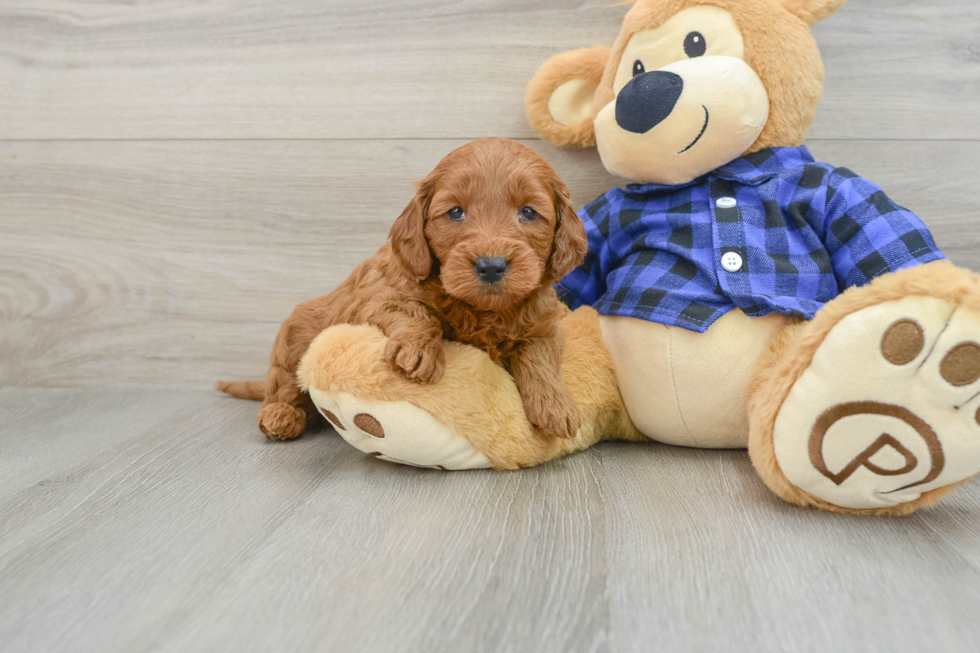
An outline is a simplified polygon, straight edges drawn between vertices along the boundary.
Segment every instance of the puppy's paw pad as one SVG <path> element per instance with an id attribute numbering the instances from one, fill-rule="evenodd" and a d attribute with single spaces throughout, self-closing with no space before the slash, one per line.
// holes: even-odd
<path id="1" fill-rule="evenodd" d="M 960 482 L 980 471 L 980 313 L 930 297 L 911 297 L 867 308 L 847 316 L 832 329 L 783 403 L 773 431 L 777 462 L 790 483 L 834 505 L 856 509 L 884 508 L 916 500 L 924 492 Z"/>

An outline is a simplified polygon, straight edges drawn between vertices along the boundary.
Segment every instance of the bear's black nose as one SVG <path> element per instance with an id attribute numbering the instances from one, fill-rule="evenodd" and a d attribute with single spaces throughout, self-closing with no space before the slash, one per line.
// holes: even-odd
<path id="1" fill-rule="evenodd" d="M 665 71 L 651 71 L 634 76 L 622 89 L 616 99 L 616 121 L 621 128 L 634 133 L 645 133 L 669 116 L 676 104 L 683 90 L 683 80 L 679 75 Z"/>
<path id="2" fill-rule="evenodd" d="M 474 264 L 474 268 L 477 275 L 481 280 L 489 284 L 499 281 L 505 274 L 508 268 L 508 263 L 503 257 L 479 257 Z"/>

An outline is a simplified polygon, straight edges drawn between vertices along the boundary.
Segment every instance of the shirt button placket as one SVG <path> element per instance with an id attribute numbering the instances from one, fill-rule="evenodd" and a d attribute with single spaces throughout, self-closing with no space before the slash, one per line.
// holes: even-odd
<path id="1" fill-rule="evenodd" d="M 715 179 L 710 186 L 714 209 L 717 235 L 716 250 L 720 267 L 725 271 L 731 273 L 740 272 L 743 268 L 744 262 L 743 257 L 740 253 L 741 237 L 732 232 L 738 230 L 737 224 L 740 220 L 738 202 L 735 196 L 735 185 L 731 180 L 721 179 Z M 723 274 L 721 280 L 723 287 L 728 287 Z"/>

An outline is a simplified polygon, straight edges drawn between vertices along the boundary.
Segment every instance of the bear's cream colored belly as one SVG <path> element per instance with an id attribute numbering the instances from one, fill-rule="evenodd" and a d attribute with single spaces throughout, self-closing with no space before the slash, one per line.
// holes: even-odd
<path id="1" fill-rule="evenodd" d="M 736 308 L 724 315 L 702 333 L 628 317 L 601 315 L 599 319 L 604 340 L 614 360 L 621 394 L 631 419 L 638 430 L 651 439 L 668 444 L 704 448 L 746 448 L 748 441 L 747 392 L 750 378 L 757 360 L 766 350 L 773 335 L 790 323 L 790 319 L 778 313 L 752 319 Z"/>

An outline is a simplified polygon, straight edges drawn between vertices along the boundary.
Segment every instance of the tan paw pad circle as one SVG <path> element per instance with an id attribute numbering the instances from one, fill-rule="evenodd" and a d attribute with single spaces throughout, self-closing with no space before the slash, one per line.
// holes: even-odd
<path id="1" fill-rule="evenodd" d="M 358 428 L 372 436 L 379 438 L 385 438 L 385 433 L 383 427 L 377 419 L 366 413 L 360 413 L 354 417 L 353 421 Z"/>
<path id="2" fill-rule="evenodd" d="M 962 386 L 969 385 L 980 379 L 980 345 L 974 342 L 963 342 L 952 348 L 944 357 L 940 364 L 940 373 L 945 380 L 955 386 Z"/>
<path id="3" fill-rule="evenodd" d="M 922 350 L 925 344 L 924 331 L 918 323 L 910 319 L 903 319 L 895 322 L 884 333 L 881 343 L 881 351 L 886 360 L 895 365 L 904 365 L 914 360 Z"/>

